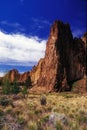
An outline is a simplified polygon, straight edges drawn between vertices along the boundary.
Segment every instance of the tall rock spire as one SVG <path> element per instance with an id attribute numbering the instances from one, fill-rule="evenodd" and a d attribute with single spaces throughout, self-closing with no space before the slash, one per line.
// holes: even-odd
<path id="1" fill-rule="evenodd" d="M 34 83 L 35 82 L 36 86 L 44 87 L 49 91 L 54 90 L 61 91 L 69 88 L 70 90 L 70 86 L 71 82 L 79 79 L 83 77 L 84 73 L 84 65 L 85 61 L 84 59 L 85 53 L 84 46 L 83 42 L 79 39 L 73 39 L 73 37 L 70 28 L 69 24 L 64 24 L 63 22 L 59 21 L 55 21 L 52 26 L 51 29 L 49 37 L 46 48 L 45 55 L 44 59 L 39 62 L 33 74 L 33 79 L 31 73 L 31 81 L 32 79 Z M 34 82 L 34 79 L 34 77 L 37 73 L 36 79 Z"/>

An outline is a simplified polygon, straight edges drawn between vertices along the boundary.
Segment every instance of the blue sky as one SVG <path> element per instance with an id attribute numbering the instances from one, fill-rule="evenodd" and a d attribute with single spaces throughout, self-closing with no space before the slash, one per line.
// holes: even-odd
<path id="1" fill-rule="evenodd" d="M 86 30 L 86 0 L 0 0 L 0 72 L 3 73 L 3 70 L 7 71 L 8 69 L 17 68 L 20 72 L 28 70 L 35 64 L 36 64 L 41 57 L 44 57 L 44 53 L 46 45 L 46 42 L 49 35 L 50 27 L 52 25 L 53 21 L 57 19 L 61 20 L 66 23 L 68 22 L 70 25 L 74 36 L 76 36 L 80 37 Z M 25 66 L 27 67 L 22 67 Z"/>

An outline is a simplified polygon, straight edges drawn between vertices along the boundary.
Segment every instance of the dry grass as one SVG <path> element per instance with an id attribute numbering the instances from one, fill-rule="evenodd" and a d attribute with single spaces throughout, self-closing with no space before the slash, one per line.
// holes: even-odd
<path id="1" fill-rule="evenodd" d="M 41 94 L 28 94 L 28 97 L 24 98 L 19 98 L 17 101 L 13 100 L 13 106 L 12 106 L 9 104 L 8 106 L 4 106 L 0 105 L 0 130 L 11 130 L 15 129 L 20 130 L 57 130 L 87 130 L 87 98 L 86 94 L 85 96 L 77 94 L 71 93 L 52 93 L 48 94 L 44 94 L 44 95 L 46 98 L 46 104 L 42 106 L 40 100 L 43 95 Z M 56 124 L 49 124 L 49 118 L 52 113 L 64 114 L 66 117 L 68 122 L 67 125 L 61 123 L 61 121 L 57 121 Z M 15 125 L 12 127 L 9 127 L 9 121 L 11 125 Z M 8 95 L 7 98 L 9 98 Z M 1 119 L 2 117 L 2 121 Z"/>

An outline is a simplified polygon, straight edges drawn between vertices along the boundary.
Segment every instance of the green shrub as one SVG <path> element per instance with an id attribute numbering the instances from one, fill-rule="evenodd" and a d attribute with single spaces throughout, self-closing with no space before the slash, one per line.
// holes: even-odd
<path id="1" fill-rule="evenodd" d="M 20 92 L 20 88 L 16 80 L 14 80 L 13 85 L 11 87 L 11 93 L 16 94 Z"/>
<path id="2" fill-rule="evenodd" d="M 9 94 L 11 90 L 11 83 L 9 81 L 7 77 L 4 77 L 2 85 L 2 93 L 5 94 Z"/>
<path id="3" fill-rule="evenodd" d="M 10 93 L 15 94 L 16 94 L 20 92 L 20 88 L 16 80 L 15 79 L 13 83 L 10 83 L 9 79 L 6 77 L 4 77 L 2 87 L 2 93 L 5 94 L 12 94 Z"/>
<path id="4" fill-rule="evenodd" d="M 22 93 L 25 99 L 25 95 L 28 94 L 27 87 L 25 85 L 22 89 Z"/>

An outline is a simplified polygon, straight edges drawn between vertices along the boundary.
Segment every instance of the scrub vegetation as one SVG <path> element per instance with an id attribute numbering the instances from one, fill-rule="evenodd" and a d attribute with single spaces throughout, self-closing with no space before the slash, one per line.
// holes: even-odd
<path id="1" fill-rule="evenodd" d="M 45 94 L 37 93 L 33 93 L 33 94 L 28 92 L 27 94 L 25 93 L 26 89 L 24 89 L 24 92 L 21 92 L 17 94 L 13 94 L 5 95 L 1 93 L 0 96 L 0 130 L 87 130 L 87 96 L 85 95 L 77 94 L 69 92 L 55 93 L 49 93 Z"/>

